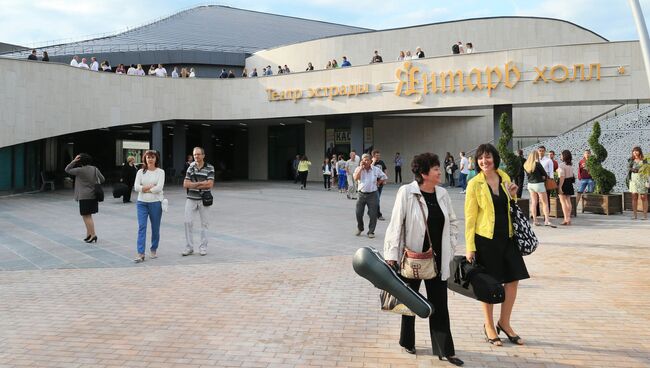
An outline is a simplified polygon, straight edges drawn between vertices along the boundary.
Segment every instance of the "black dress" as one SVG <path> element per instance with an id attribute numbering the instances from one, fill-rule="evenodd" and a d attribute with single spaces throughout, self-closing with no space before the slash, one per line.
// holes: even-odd
<path id="1" fill-rule="evenodd" d="M 450 329 L 449 314 L 447 302 L 447 282 L 440 279 L 440 270 L 442 246 L 442 233 L 444 226 L 445 218 L 437 200 L 436 193 L 422 192 L 428 211 L 427 226 L 435 255 L 438 277 L 424 282 L 427 293 L 427 300 L 434 306 L 434 312 L 429 318 L 429 325 L 433 355 L 446 357 L 455 355 L 454 343 Z M 415 317 L 409 316 L 402 316 L 400 339 L 400 345 L 409 349 L 415 347 Z M 413 290 L 419 290 L 422 280 L 404 279 Z M 428 238 L 425 234 L 423 252 L 427 251 L 430 247 Z"/>
<path id="2" fill-rule="evenodd" d="M 508 217 L 509 207 L 508 198 L 502 187 L 500 181 L 499 186 L 499 195 L 494 195 L 491 188 L 489 187 L 495 211 L 495 221 L 493 238 L 489 239 L 475 234 L 476 254 L 476 261 L 481 265 L 485 267 L 488 273 L 503 283 L 505 283 L 530 278 L 522 256 L 513 239 L 509 237 L 509 230 Z"/>
<path id="3" fill-rule="evenodd" d="M 574 188 L 575 177 L 571 177 L 565 178 L 562 185 L 562 194 L 565 195 L 575 195 Z"/>

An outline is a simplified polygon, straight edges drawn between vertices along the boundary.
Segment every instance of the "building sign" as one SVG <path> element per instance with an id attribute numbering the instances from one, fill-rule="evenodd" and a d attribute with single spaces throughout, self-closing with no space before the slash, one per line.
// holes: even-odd
<path id="1" fill-rule="evenodd" d="M 522 73 L 516 63 L 510 61 L 501 66 L 474 68 L 470 70 L 425 71 L 408 60 L 394 72 L 397 83 L 394 94 L 399 97 L 410 96 L 414 95 L 418 98 L 413 102 L 420 103 L 425 95 L 434 94 L 478 92 L 485 91 L 488 96 L 492 96 L 492 92 L 502 86 L 509 89 L 514 89 L 521 79 Z M 372 86 L 367 84 L 356 84 L 310 88 L 305 91 L 301 89 L 277 90 L 270 88 L 266 89 L 268 101 L 291 101 L 295 103 L 302 99 L 326 98 L 330 100 L 344 97 L 348 98 L 355 97 L 373 92 L 379 92 L 383 89 L 381 83 Z M 562 64 L 551 66 L 534 67 L 535 78 L 531 82 L 536 85 L 550 83 L 601 81 L 601 63 L 591 63 L 587 65 L 583 64 L 574 64 L 570 67 Z M 620 65 L 617 69 L 619 75 L 625 74 L 625 68 Z"/>
<path id="2" fill-rule="evenodd" d="M 351 135 L 350 130 L 335 130 L 335 144 L 349 144 L 351 140 L 350 135 Z"/>

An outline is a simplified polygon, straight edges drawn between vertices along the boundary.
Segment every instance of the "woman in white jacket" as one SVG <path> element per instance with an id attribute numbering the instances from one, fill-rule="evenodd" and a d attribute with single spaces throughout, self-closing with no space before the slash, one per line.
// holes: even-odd
<path id="1" fill-rule="evenodd" d="M 453 210 L 451 200 L 446 190 L 438 185 L 441 181 L 442 173 L 438 156 L 431 153 L 424 153 L 414 157 L 410 167 L 416 179 L 412 183 L 402 186 L 398 191 L 389 226 L 386 232 L 384 247 L 384 257 L 391 266 L 396 266 L 402 258 L 405 244 L 411 250 L 417 252 L 425 252 L 431 247 L 434 252 L 438 274 L 434 279 L 424 280 L 427 293 L 427 298 L 434 308 L 434 312 L 429 318 L 429 325 L 433 354 L 438 356 L 440 360 L 444 358 L 452 364 L 459 366 L 465 362 L 456 357 L 450 327 L 447 300 L 447 280 L 450 275 L 449 265 L 457 244 L 458 221 Z M 415 354 L 415 316 L 402 316 L 400 339 L 399 343 L 409 354 Z M 413 290 L 418 291 L 422 280 L 403 278 Z M 431 245 L 426 236 L 427 228 L 431 238 Z"/>

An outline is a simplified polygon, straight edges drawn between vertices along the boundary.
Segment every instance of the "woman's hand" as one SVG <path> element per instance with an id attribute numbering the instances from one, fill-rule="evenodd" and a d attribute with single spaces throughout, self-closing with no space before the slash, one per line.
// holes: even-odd
<path id="1" fill-rule="evenodd" d="M 475 251 L 467 251 L 466 254 L 466 259 L 471 263 L 473 263 L 475 259 Z"/>
<path id="2" fill-rule="evenodd" d="M 512 198 L 516 197 L 518 189 L 519 189 L 517 185 L 516 184 L 511 182 L 508 187 L 508 190 L 510 194 L 511 198 Z"/>

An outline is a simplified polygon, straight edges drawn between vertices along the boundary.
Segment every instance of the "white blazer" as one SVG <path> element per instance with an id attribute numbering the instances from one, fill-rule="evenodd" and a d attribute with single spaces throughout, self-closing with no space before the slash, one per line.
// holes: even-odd
<path id="1" fill-rule="evenodd" d="M 425 236 L 426 236 L 425 223 L 418 200 L 422 205 L 425 213 L 428 217 L 428 209 L 417 182 L 413 182 L 399 188 L 389 224 L 386 232 L 384 244 L 384 259 L 400 261 L 404 250 L 404 238 L 410 250 L 421 252 Z M 448 192 L 440 186 L 436 186 L 435 190 L 437 199 L 445 218 L 442 234 L 442 249 L 440 270 L 442 281 L 447 280 L 451 274 L 449 265 L 458 245 L 457 239 L 458 233 L 458 222 Z M 401 233 L 405 230 L 405 238 Z"/>

